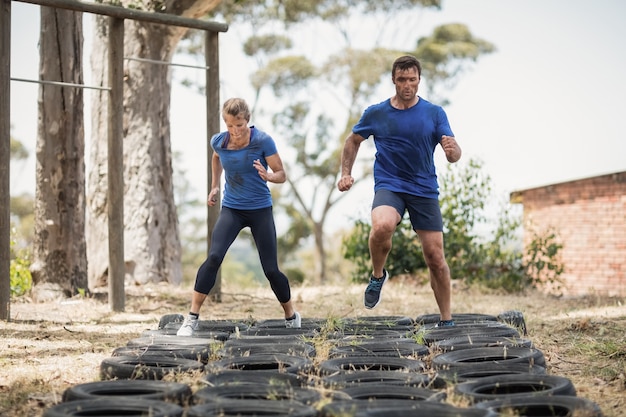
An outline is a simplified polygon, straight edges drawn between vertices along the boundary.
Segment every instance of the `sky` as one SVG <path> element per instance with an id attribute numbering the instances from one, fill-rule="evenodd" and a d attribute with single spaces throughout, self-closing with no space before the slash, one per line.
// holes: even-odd
<path id="1" fill-rule="evenodd" d="M 399 22 L 398 43 L 414 42 L 418 37 L 428 35 L 436 25 L 448 23 L 464 23 L 474 35 L 493 43 L 498 51 L 480 59 L 448 94 L 451 103 L 445 109 L 456 137 L 463 150 L 463 159 L 475 158 L 483 161 L 483 169 L 491 178 L 495 194 L 505 197 L 514 191 L 626 170 L 626 139 L 623 133 L 626 122 L 626 49 L 623 44 L 626 37 L 626 1 L 617 0 L 444 0 L 442 11 L 422 12 L 416 21 Z M 204 97 L 182 87 L 174 87 L 172 94 L 171 116 L 173 149 L 182 153 L 184 166 L 201 202 L 206 194 L 206 131 Z M 37 125 L 37 84 L 11 81 L 11 114 L 12 136 L 22 141 L 31 152 L 31 158 L 24 163 L 14 163 L 11 170 L 11 193 L 35 192 L 35 148 Z M 13 78 L 37 79 L 38 70 L 39 6 L 13 1 L 12 6 L 12 51 L 11 74 Z M 241 34 L 231 31 L 220 35 L 221 99 L 236 95 L 251 98 L 252 91 L 241 75 L 245 65 L 240 56 Z M 371 185 L 365 182 L 364 186 L 333 213 L 331 224 L 341 225 L 354 215 L 354 207 L 369 207 L 372 195 Z M 315 34 L 310 53 L 328 48 L 323 34 Z M 391 82 L 372 103 L 387 99 L 394 91 Z M 437 153 L 436 161 L 439 171 L 446 165 L 441 151 Z M 90 31 L 85 29 L 85 46 L 90 40 Z M 85 81 L 89 84 L 89 68 L 85 69 Z M 196 72 L 191 78 L 203 79 L 203 75 Z M 91 101 L 87 90 L 84 102 Z M 277 140 L 281 152 L 282 142 Z"/>

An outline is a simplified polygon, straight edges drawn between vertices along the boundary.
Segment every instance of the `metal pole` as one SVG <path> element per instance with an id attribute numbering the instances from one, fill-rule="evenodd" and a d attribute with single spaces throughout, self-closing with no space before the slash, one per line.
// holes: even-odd
<path id="1" fill-rule="evenodd" d="M 11 0 L 0 0 L 0 110 L 0 157 L 0 319 L 10 321 L 10 66 Z"/>
<path id="2" fill-rule="evenodd" d="M 109 24 L 109 44 L 108 49 L 109 80 L 110 92 L 108 102 L 108 183 L 107 197 L 109 245 L 109 268 L 108 272 L 109 304 L 112 311 L 125 311 L 125 293 L 124 289 L 125 273 L 124 244 L 124 202 L 123 157 L 123 62 L 124 40 L 124 19 L 111 17 Z"/>

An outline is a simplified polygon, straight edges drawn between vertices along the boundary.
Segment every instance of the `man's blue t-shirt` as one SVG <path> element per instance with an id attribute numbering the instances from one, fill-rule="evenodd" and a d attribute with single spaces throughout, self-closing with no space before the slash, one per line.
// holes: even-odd
<path id="1" fill-rule="evenodd" d="M 211 140 L 211 145 L 213 149 L 219 156 L 225 175 L 225 186 L 222 205 L 233 209 L 250 210 L 265 208 L 272 206 L 271 194 L 266 182 L 259 175 L 253 164 L 254 160 L 258 159 L 267 170 L 268 165 L 265 158 L 278 153 L 274 140 L 267 134 L 251 126 L 250 143 L 245 148 L 235 150 L 226 148 L 230 135 L 226 131 L 214 135 Z"/>
<path id="2" fill-rule="evenodd" d="M 438 198 L 438 186 L 434 160 L 434 152 L 443 135 L 453 136 L 445 111 L 440 107 L 420 98 L 416 105 L 408 109 L 401 110 L 393 107 L 389 99 L 369 107 L 365 110 L 360 120 L 353 128 L 352 132 L 367 139 L 373 135 L 376 151 L 374 170 L 375 190 L 383 189 L 428 198 Z"/>

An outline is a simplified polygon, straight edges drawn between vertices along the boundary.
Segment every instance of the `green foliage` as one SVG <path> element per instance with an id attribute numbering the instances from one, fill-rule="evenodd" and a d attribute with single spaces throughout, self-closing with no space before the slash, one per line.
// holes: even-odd
<path id="1" fill-rule="evenodd" d="M 414 273 L 426 267 L 422 252 L 421 245 L 418 238 L 411 228 L 410 222 L 406 217 L 396 229 L 392 238 L 393 244 L 387 263 L 385 267 L 391 276 L 395 276 Z M 367 282 L 371 272 L 371 268 L 368 241 L 371 228 L 370 224 L 357 219 L 353 232 L 344 239 L 343 244 L 343 250 L 344 258 L 353 262 L 356 266 L 351 279 L 355 282 Z"/>
<path id="2" fill-rule="evenodd" d="M 561 276 L 564 271 L 564 266 L 560 260 L 559 254 L 563 246 L 558 240 L 556 232 L 552 229 L 548 229 L 541 234 L 533 230 L 532 233 L 533 238 L 527 248 L 525 263 L 525 271 L 532 285 L 537 286 L 547 285 L 553 290 L 558 292 L 562 284 Z"/>
<path id="3" fill-rule="evenodd" d="M 29 269 L 31 262 L 27 249 L 15 251 L 16 241 L 16 230 L 12 228 L 10 242 L 11 255 L 10 266 L 10 288 L 11 296 L 19 296 L 23 295 L 29 291 L 32 285 L 32 277 Z"/>

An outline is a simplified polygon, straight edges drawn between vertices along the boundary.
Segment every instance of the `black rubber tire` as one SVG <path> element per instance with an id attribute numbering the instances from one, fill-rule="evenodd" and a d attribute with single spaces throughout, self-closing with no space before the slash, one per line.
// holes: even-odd
<path id="1" fill-rule="evenodd" d="M 169 335 L 155 335 L 153 336 L 141 337 L 129 340 L 126 345 L 130 347 L 142 347 L 159 345 L 160 346 L 182 346 L 186 348 L 193 347 L 209 347 L 222 344 L 222 341 L 218 340 L 204 338 L 188 337 Z"/>
<path id="2" fill-rule="evenodd" d="M 492 315 L 485 314 L 467 313 L 460 313 L 456 314 L 452 314 L 452 318 L 456 324 L 470 323 L 491 322 L 495 322 L 498 320 L 496 316 Z M 437 324 L 440 320 L 440 314 L 426 314 L 415 317 L 417 318 L 414 321 L 416 325 Z"/>
<path id="3" fill-rule="evenodd" d="M 374 324 L 386 326 L 390 327 L 399 326 L 415 326 L 415 321 L 411 318 L 407 316 L 396 316 L 390 315 L 388 316 L 361 316 L 354 318 L 347 318 L 343 320 L 343 323 L 347 325 L 354 324 Z"/>
<path id="4" fill-rule="evenodd" d="M 183 416 L 184 408 L 176 404 L 153 400 L 143 399 L 119 398 L 98 398 L 73 401 L 58 404 L 47 409 L 43 413 L 42 417 L 82 417 L 87 416 L 94 417 L 103 416 L 101 417 L 118 416 L 144 416 L 159 417 L 179 417 Z"/>
<path id="5" fill-rule="evenodd" d="M 312 331 L 320 331 L 326 324 L 327 320 L 311 318 L 301 318 L 301 329 L 306 329 Z M 285 319 L 267 319 L 265 320 L 259 321 L 254 324 L 254 328 L 262 329 L 263 328 L 285 328 Z"/>
<path id="6" fill-rule="evenodd" d="M 197 332 L 214 332 L 232 334 L 240 331 L 244 331 L 250 328 L 250 325 L 243 322 L 230 320 L 198 320 L 198 325 Z M 164 329 L 174 330 L 174 334 L 179 329 L 182 323 L 180 322 L 173 322 L 167 324 Z M 284 326 L 284 320 L 283 322 L 283 328 Z"/>
<path id="7" fill-rule="evenodd" d="M 303 378 L 298 375 L 290 373 L 266 372 L 252 372 L 237 370 L 227 370 L 207 375 L 202 378 L 204 382 L 213 387 L 224 386 L 239 385 L 262 384 L 269 386 L 286 387 L 303 387 L 308 385 L 306 378 Z"/>
<path id="8" fill-rule="evenodd" d="M 430 346 L 439 341 L 453 337 L 472 336 L 507 337 L 520 337 L 519 332 L 514 328 L 503 323 L 495 322 L 478 323 L 458 324 L 450 327 L 430 327 L 432 328 L 423 327 L 419 330 L 419 334 L 421 334 L 425 345 Z"/>
<path id="9" fill-rule="evenodd" d="M 439 402 L 446 400 L 446 393 L 442 391 L 438 391 L 425 388 L 413 387 L 407 386 L 368 384 L 354 384 L 351 386 L 340 389 L 339 391 L 344 393 L 354 400 L 368 400 L 381 399 L 400 400 L 429 401 Z"/>
<path id="10" fill-rule="evenodd" d="M 322 398 L 322 394 L 317 390 L 310 388 L 286 386 L 273 386 L 258 384 L 247 384 L 245 385 L 228 385 L 216 387 L 208 387 L 200 389 L 193 394 L 192 400 L 193 404 L 197 404 L 236 400 L 263 400 L 286 401 L 295 401 L 304 404 L 310 405 L 318 401 Z"/>
<path id="11" fill-rule="evenodd" d="M 553 375 L 519 374 L 510 374 L 482 378 L 457 384 L 454 388 L 455 392 L 469 399 L 471 403 L 507 398 L 535 396 L 562 395 L 565 396 L 576 396 L 576 390 L 571 380 L 561 376 Z"/>
<path id="12" fill-rule="evenodd" d="M 141 337 L 149 337 L 172 336 L 176 336 L 177 332 L 180 327 L 180 322 L 175 324 L 168 324 L 164 329 L 154 330 L 146 330 L 141 333 Z M 195 330 L 193 336 L 194 338 L 213 339 L 219 341 L 224 341 L 230 338 L 230 333 L 225 332 L 221 331 L 205 330 Z"/>
<path id="13" fill-rule="evenodd" d="M 246 356 L 260 354 L 274 354 L 278 353 L 311 358 L 316 356 L 316 352 L 315 347 L 308 344 L 296 342 L 282 342 L 284 343 L 272 344 L 257 344 L 251 343 L 225 346 L 221 349 L 217 351 L 217 355 L 221 358 L 235 357 L 240 356 Z"/>
<path id="14" fill-rule="evenodd" d="M 182 346 L 169 346 L 151 345 L 153 346 L 137 347 L 130 347 L 126 346 L 117 348 L 112 352 L 111 356 L 133 356 L 137 357 L 148 356 L 153 356 L 177 358 L 193 360 L 199 361 L 206 364 L 209 360 L 212 354 L 212 351 L 210 347 L 192 347 L 186 348 Z"/>
<path id="15" fill-rule="evenodd" d="M 509 398 L 498 400 L 480 402 L 474 406 L 476 408 L 489 409 L 502 415 L 542 416 L 569 417 L 573 416 L 600 417 L 604 416 L 599 406 L 594 402 L 585 398 L 557 395 L 559 396 L 536 396 Z"/>
<path id="16" fill-rule="evenodd" d="M 447 369 L 452 369 L 460 367 L 471 367 L 477 364 L 492 363 L 496 363 L 500 365 L 512 363 L 524 363 L 532 365 L 546 366 L 545 359 L 542 351 L 533 348 L 511 347 L 486 347 L 482 348 L 467 349 L 442 353 L 433 357 L 431 365 L 434 370 Z"/>
<path id="17" fill-rule="evenodd" d="M 417 343 L 408 339 L 396 339 L 401 341 L 388 342 L 386 341 L 367 341 L 360 343 L 346 344 L 339 346 L 332 347 L 329 352 L 329 359 L 345 357 L 366 356 L 373 356 L 378 357 L 382 356 L 389 357 L 422 357 L 430 354 L 429 349 L 425 346 Z"/>
<path id="18" fill-rule="evenodd" d="M 415 359 L 388 357 L 351 357 L 347 358 L 342 358 L 330 359 L 323 361 L 319 364 L 319 370 L 322 375 L 328 375 L 343 371 L 371 370 L 386 371 L 394 371 L 423 372 L 425 369 L 425 365 L 422 361 Z"/>
<path id="19" fill-rule="evenodd" d="M 486 336 L 475 336 L 465 335 L 467 336 L 454 337 L 437 341 L 432 344 L 432 347 L 441 352 L 482 347 L 520 347 L 531 348 L 534 346 L 532 340 L 526 338 L 514 337 Z"/>
<path id="20" fill-rule="evenodd" d="M 531 365 L 527 363 L 511 363 L 507 364 L 489 363 L 478 364 L 467 367 L 457 367 L 453 369 L 441 370 L 437 371 L 437 376 L 447 382 L 453 384 L 464 382 L 481 378 L 501 375 L 518 374 L 529 374 L 546 375 L 546 368 L 538 365 Z"/>
<path id="21" fill-rule="evenodd" d="M 413 372 L 381 371 L 370 370 L 368 371 L 355 371 L 341 372 L 321 377 L 321 382 L 324 387 L 331 389 L 339 389 L 356 385 L 370 385 L 379 386 L 383 385 L 406 386 L 439 389 L 447 387 L 446 381 L 436 376 L 434 377 L 424 373 Z"/>
<path id="22" fill-rule="evenodd" d="M 183 406 L 187 404 L 192 394 L 191 388 L 185 384 L 173 382 L 138 380 L 111 380 L 109 381 L 101 381 L 79 384 L 70 387 L 65 390 L 62 396 L 62 402 L 74 401 L 86 399 L 111 398 L 115 397 L 128 398 L 137 398 L 149 400 L 156 400 L 170 402 Z"/>
<path id="23" fill-rule="evenodd" d="M 497 316 L 498 320 L 502 322 L 506 323 L 520 330 L 523 335 L 527 335 L 527 328 L 524 316 L 522 312 L 517 310 L 509 310 L 501 313 Z"/>
<path id="24" fill-rule="evenodd" d="M 386 400 L 385 399 L 366 401 L 362 400 L 340 401 L 329 403 L 322 407 L 321 412 L 321 417 L 343 417 L 347 416 L 364 417 L 370 416 L 383 417 L 410 417 L 414 416 L 419 417 L 497 417 L 498 415 L 490 410 L 486 409 L 456 407 L 445 403 L 426 401 L 400 400 Z"/>
<path id="25" fill-rule="evenodd" d="M 158 325 L 158 329 L 164 329 L 168 323 L 182 323 L 185 319 L 184 315 L 180 314 L 166 314 L 161 317 Z"/>
<path id="26" fill-rule="evenodd" d="M 238 338 L 257 337 L 265 337 L 269 336 L 277 338 L 277 337 L 281 337 L 285 339 L 299 339 L 299 340 L 315 338 L 320 333 L 313 329 L 299 328 L 285 328 L 284 326 L 281 328 L 273 328 L 271 327 L 261 328 L 253 326 L 246 330 L 238 333 Z"/>
<path id="27" fill-rule="evenodd" d="M 408 330 L 376 329 L 357 328 L 346 328 L 329 334 L 326 336 L 330 339 L 360 338 L 364 339 L 379 340 L 377 341 L 402 338 L 410 338 L 414 335 L 415 331 L 414 329 Z"/>
<path id="28" fill-rule="evenodd" d="M 228 401 L 224 401 L 194 405 L 187 410 L 186 417 L 229 416 L 271 416 L 310 417 L 315 417 L 319 414 L 314 407 L 297 402 L 287 401 L 247 400 L 232 400 Z"/>
<path id="29" fill-rule="evenodd" d="M 101 363 L 100 368 L 100 377 L 102 380 L 123 379 L 160 380 L 166 375 L 174 373 L 202 372 L 205 365 L 198 361 L 177 358 L 153 356 L 133 357 L 135 356 L 118 356 L 104 359 Z"/>
<path id="30" fill-rule="evenodd" d="M 312 361 L 308 358 L 299 357 L 291 355 L 281 354 L 256 354 L 249 356 L 228 358 L 212 362 L 207 365 L 207 371 L 211 373 L 215 373 L 227 370 L 256 371 L 284 372 L 291 373 L 306 373 L 310 371 L 313 365 Z"/>

